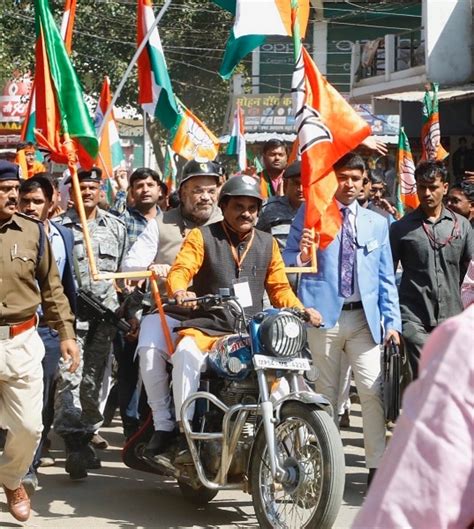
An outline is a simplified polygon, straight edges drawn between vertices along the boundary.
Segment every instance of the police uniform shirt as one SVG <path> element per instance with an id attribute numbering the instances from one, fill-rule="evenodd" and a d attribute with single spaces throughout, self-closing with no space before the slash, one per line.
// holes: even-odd
<path id="1" fill-rule="evenodd" d="M 40 303 L 43 307 L 45 322 L 58 332 L 61 340 L 75 338 L 74 321 L 67 298 L 64 294 L 56 263 L 47 237 L 45 235 L 43 254 L 38 262 L 40 246 L 40 234 L 38 222 L 19 214 L 14 214 L 9 220 L 0 225 L 0 325 L 17 324 L 28 320 L 33 317 Z"/>

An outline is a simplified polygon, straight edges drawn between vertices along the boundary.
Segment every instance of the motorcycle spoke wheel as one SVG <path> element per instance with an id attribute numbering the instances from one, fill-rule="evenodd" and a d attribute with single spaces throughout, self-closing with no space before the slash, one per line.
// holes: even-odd
<path id="1" fill-rule="evenodd" d="M 282 529 L 294 529 L 331 527 L 340 506 L 344 482 L 344 465 L 341 441 L 336 428 L 328 414 L 300 405 L 296 404 L 287 407 L 280 422 L 275 428 L 275 437 L 280 460 L 284 467 L 288 469 L 292 478 L 283 484 L 275 482 L 272 475 L 266 442 L 263 435 L 254 455 L 251 474 L 253 500 L 257 516 L 261 526 Z"/>

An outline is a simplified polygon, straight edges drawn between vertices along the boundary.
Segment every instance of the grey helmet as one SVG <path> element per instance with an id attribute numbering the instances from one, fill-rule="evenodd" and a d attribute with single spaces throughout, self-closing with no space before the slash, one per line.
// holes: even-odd
<path id="1" fill-rule="evenodd" d="M 257 198 L 261 205 L 263 201 L 263 198 L 260 192 L 260 188 L 259 179 L 253 177 L 248 175 L 236 175 L 229 178 L 222 187 L 219 196 L 218 205 L 220 205 L 224 197 L 245 196 Z"/>
<path id="2" fill-rule="evenodd" d="M 186 181 L 196 176 L 211 176 L 216 178 L 216 182 L 219 183 L 220 174 L 219 169 L 215 163 L 207 159 L 200 159 L 199 158 L 192 160 L 188 161 L 184 166 L 181 173 L 181 177 L 179 183 L 179 188 Z"/>

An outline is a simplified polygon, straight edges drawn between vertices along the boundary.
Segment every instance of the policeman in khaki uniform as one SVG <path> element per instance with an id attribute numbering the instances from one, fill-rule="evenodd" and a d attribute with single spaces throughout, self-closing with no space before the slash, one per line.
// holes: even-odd
<path id="1" fill-rule="evenodd" d="M 62 359 L 69 372 L 74 372 L 79 364 L 79 353 L 75 339 L 74 320 L 68 301 L 64 294 L 56 263 L 47 237 L 45 237 L 40 223 L 16 213 L 19 184 L 20 186 L 18 165 L 0 160 L 0 425 L 8 430 L 4 451 L 0 456 L 0 482 L 4 489 L 10 513 L 19 521 L 26 521 L 30 514 L 30 501 L 21 482 L 31 462 L 42 432 L 43 374 L 41 361 L 44 354 L 44 346 L 36 330 L 38 305 L 41 303 L 45 321 L 60 334 Z"/>
<path id="2" fill-rule="evenodd" d="M 54 429 L 65 441 L 67 455 L 65 468 L 72 480 L 87 478 L 87 469 L 100 468 L 101 464 L 90 442 L 94 434 L 100 427 L 103 421 L 103 417 L 99 409 L 99 399 L 105 368 L 109 357 L 116 328 L 106 321 L 95 321 L 92 314 L 83 314 L 78 303 L 77 335 L 79 343 L 82 347 L 82 361 L 78 370 L 71 376 L 60 362 L 60 377 L 58 381 L 55 405 Z M 93 167 L 91 171 L 80 171 L 78 175 L 82 198 L 88 223 L 93 251 L 99 273 L 118 272 L 126 249 L 128 245 L 125 224 L 115 216 L 99 208 L 101 177 L 101 170 Z M 90 272 L 81 223 L 76 209 L 71 208 L 62 217 L 60 221 L 63 226 L 72 229 L 74 236 L 74 255 L 76 274 L 79 287 L 86 291 L 91 291 L 109 309 L 116 310 L 119 305 L 115 288 L 112 280 L 93 281 Z"/>

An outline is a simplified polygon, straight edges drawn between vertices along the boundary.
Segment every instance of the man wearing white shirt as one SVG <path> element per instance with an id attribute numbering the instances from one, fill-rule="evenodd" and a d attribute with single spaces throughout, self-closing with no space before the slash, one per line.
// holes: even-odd
<path id="1" fill-rule="evenodd" d="M 345 357 L 353 369 L 355 381 L 361 401 L 366 459 L 366 465 L 369 469 L 369 483 L 374 474 L 385 448 L 385 422 L 381 394 L 380 342 L 398 341 L 401 322 L 386 220 L 378 214 L 359 206 L 357 200 L 364 181 L 365 165 L 363 159 L 358 154 L 350 153 L 339 160 L 334 167 L 338 182 L 335 198 L 341 212 L 342 226 L 335 239 L 325 249 L 317 251 L 318 273 L 302 274 L 298 292 L 298 296 L 305 306 L 309 306 L 321 312 L 325 325 L 324 329 L 308 329 L 308 340 L 314 361 L 321 374 L 316 384 L 319 391 L 327 396 L 335 409 L 340 385 L 341 360 Z M 311 257 L 312 232 L 304 227 L 304 206 L 302 206 L 293 223 L 283 256 L 287 266 L 299 266 L 309 264 Z M 380 330 L 383 324 L 384 336 Z"/>
<path id="2" fill-rule="evenodd" d="M 220 210 L 217 206 L 217 187 L 220 176 L 217 165 L 209 161 L 191 160 L 184 166 L 179 185 L 180 206 L 166 212 L 149 223 L 129 251 L 122 265 L 122 271 L 137 271 L 148 269 L 155 271 L 158 277 L 165 279 L 187 233 L 193 228 L 213 223 L 223 219 Z M 152 456 L 163 452 L 174 436 L 175 422 L 171 415 L 168 376 L 166 370 L 166 361 L 169 354 L 158 314 L 153 313 L 144 317 L 141 322 L 137 351 L 139 356 L 140 372 L 146 391 L 149 405 L 152 411 L 155 432 L 147 446 L 147 454 Z M 167 316 L 168 327 L 172 329 L 180 323 L 177 319 Z M 160 290 L 165 293 L 164 284 L 159 284 Z"/>

